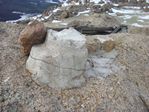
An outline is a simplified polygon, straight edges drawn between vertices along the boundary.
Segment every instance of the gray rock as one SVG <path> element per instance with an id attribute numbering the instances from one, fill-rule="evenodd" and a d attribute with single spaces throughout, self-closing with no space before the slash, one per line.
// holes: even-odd
<path id="1" fill-rule="evenodd" d="M 31 52 L 26 64 L 26 68 L 32 73 L 32 77 L 37 83 L 47 85 L 54 88 L 61 88 L 63 89 L 76 87 L 80 87 L 85 81 L 83 74 L 85 70 L 85 67 L 88 54 L 87 49 L 85 46 L 86 39 L 85 39 L 84 35 L 82 35 L 77 31 L 71 28 L 70 29 L 66 29 L 60 32 L 52 31 L 54 30 L 49 30 L 48 33 L 45 43 L 40 45 L 36 45 L 32 47 Z"/>

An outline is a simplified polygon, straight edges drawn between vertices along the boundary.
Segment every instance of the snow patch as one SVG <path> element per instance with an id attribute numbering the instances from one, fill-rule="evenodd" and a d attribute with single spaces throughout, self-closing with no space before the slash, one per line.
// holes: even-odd
<path id="1" fill-rule="evenodd" d="M 53 10 L 54 14 L 55 13 L 60 10 L 61 10 L 59 7 Z"/>
<path id="2" fill-rule="evenodd" d="M 54 20 L 53 19 L 52 23 L 60 23 L 62 21 Z"/>
<path id="3" fill-rule="evenodd" d="M 144 22 L 144 20 L 138 20 L 138 22 Z"/>
<path id="4" fill-rule="evenodd" d="M 132 26 L 142 27 L 144 26 L 137 23 L 133 23 Z"/>
<path id="5" fill-rule="evenodd" d="M 90 13 L 90 10 L 85 10 L 87 11 L 78 12 L 77 16 L 80 16 L 82 14 L 86 14 Z"/>
<path id="6" fill-rule="evenodd" d="M 134 14 L 141 13 L 141 11 L 139 10 L 127 9 L 118 9 L 112 8 L 112 12 L 116 13 L 129 14 Z"/>
<path id="7" fill-rule="evenodd" d="M 149 15 L 142 15 L 144 16 L 139 16 L 140 19 L 144 19 L 149 20 Z"/>
<path id="8" fill-rule="evenodd" d="M 69 24 L 67 23 L 61 23 L 59 24 L 67 26 Z"/>

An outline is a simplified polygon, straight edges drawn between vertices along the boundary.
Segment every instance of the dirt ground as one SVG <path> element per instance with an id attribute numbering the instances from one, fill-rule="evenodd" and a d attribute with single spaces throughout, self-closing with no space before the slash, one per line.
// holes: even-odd
<path id="1" fill-rule="evenodd" d="M 25 68 L 25 64 L 27 57 L 22 56 L 20 52 L 20 47 L 17 42 L 18 36 L 20 32 L 24 27 L 23 25 L 0 23 L 0 112 L 148 112 L 149 110 L 149 48 L 149 37 L 141 35 L 135 34 L 118 34 L 104 35 L 113 38 L 116 42 L 116 48 L 118 55 L 115 62 L 124 67 L 120 72 L 114 73 L 109 76 L 105 78 L 86 78 L 86 85 L 80 88 L 76 88 L 68 90 L 57 90 L 50 88 L 46 87 L 42 87 L 38 85 L 31 79 L 30 75 Z"/>

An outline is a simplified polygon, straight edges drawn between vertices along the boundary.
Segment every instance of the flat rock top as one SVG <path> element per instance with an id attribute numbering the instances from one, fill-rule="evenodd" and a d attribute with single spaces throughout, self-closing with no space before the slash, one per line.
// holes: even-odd
<path id="1" fill-rule="evenodd" d="M 50 33 L 52 33 L 52 36 L 53 34 L 56 39 L 57 40 L 67 40 L 80 41 L 85 42 L 86 40 L 84 35 L 83 35 L 79 32 L 72 28 L 68 28 L 70 29 L 65 29 L 59 32 L 55 33 L 53 32 L 55 31 L 49 30 Z"/>
<path id="2" fill-rule="evenodd" d="M 120 25 L 120 21 L 116 19 L 116 18 L 106 14 L 89 14 L 88 16 L 81 14 L 83 15 L 76 16 L 69 18 L 65 19 L 55 22 L 51 23 L 53 22 L 47 22 L 43 23 L 45 24 L 45 26 L 52 28 L 50 27 L 55 28 L 65 28 L 69 26 L 66 26 L 74 21 L 80 21 L 84 22 L 89 23 L 89 26 L 100 27 L 109 27 L 118 26 Z"/>
<path id="3" fill-rule="evenodd" d="M 30 74 L 25 70 L 26 57 L 22 57 L 19 50 L 19 46 L 17 43 L 17 38 L 23 26 L 19 25 L 15 25 L 3 23 L 0 23 L 0 70 L 0 82 L 1 94 L 0 101 L 2 105 L 1 109 L 3 112 L 12 111 L 30 112 L 39 111 L 44 112 L 48 111 L 55 112 L 62 111 L 60 112 L 76 111 L 95 112 L 110 111 L 114 111 L 118 112 L 122 111 L 143 112 L 147 112 L 149 105 L 149 85 L 148 81 L 149 75 L 149 65 L 149 39 L 147 36 L 128 34 L 119 34 L 105 35 L 114 39 L 117 44 L 115 49 L 119 53 L 115 61 L 123 65 L 125 69 L 120 72 L 111 75 L 104 79 L 100 79 L 93 78 L 87 79 L 87 84 L 81 88 L 75 88 L 70 90 L 66 90 L 60 91 L 49 88 L 44 88 L 39 86 L 31 80 Z"/>

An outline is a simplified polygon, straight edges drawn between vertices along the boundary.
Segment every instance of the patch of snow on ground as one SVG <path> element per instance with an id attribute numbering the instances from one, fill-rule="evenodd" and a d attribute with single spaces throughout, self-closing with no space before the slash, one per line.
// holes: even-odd
<path id="1" fill-rule="evenodd" d="M 51 3 L 55 4 L 58 4 L 58 2 L 54 2 L 53 0 L 45 0 L 45 2 L 53 4 Z"/>
<path id="2" fill-rule="evenodd" d="M 63 1 L 62 7 L 65 7 L 73 5 L 79 5 L 79 3 L 78 2 L 74 2 L 72 1 L 71 3 L 67 3 L 67 1 L 65 1 L 64 3 Z"/>
<path id="3" fill-rule="evenodd" d="M 122 8 L 131 9 L 138 9 L 139 11 L 140 7 L 134 6 L 125 6 Z"/>
<path id="4" fill-rule="evenodd" d="M 142 15 L 144 16 L 139 16 L 140 19 L 144 19 L 149 20 L 149 15 Z"/>
<path id="5" fill-rule="evenodd" d="M 69 24 L 67 23 L 61 23 L 59 24 L 67 26 Z"/>
<path id="6" fill-rule="evenodd" d="M 142 27 L 144 26 L 137 23 L 133 23 L 132 26 Z"/>
<path id="7" fill-rule="evenodd" d="M 98 41 L 99 39 L 101 43 L 105 43 L 103 42 L 110 40 L 114 40 L 112 38 L 106 37 L 97 37 Z"/>
<path id="8" fill-rule="evenodd" d="M 97 4 L 98 3 L 102 1 L 103 0 L 90 0 L 90 2 L 93 2 Z"/>
<path id="9" fill-rule="evenodd" d="M 119 6 L 119 4 L 113 4 L 113 6 Z"/>
<path id="10" fill-rule="evenodd" d="M 124 19 L 131 19 L 132 17 L 132 15 L 126 15 L 122 16 Z"/>
<path id="11" fill-rule="evenodd" d="M 54 20 L 53 19 L 52 23 L 60 23 L 62 21 Z"/>
<path id="12" fill-rule="evenodd" d="M 137 20 L 140 22 L 144 22 L 144 20 Z"/>
<path id="13" fill-rule="evenodd" d="M 59 7 L 53 10 L 54 14 L 55 13 L 60 10 L 61 10 Z"/>
<path id="14" fill-rule="evenodd" d="M 11 77 L 7 77 L 4 81 L 6 83 L 10 78 Z"/>
<path id="15" fill-rule="evenodd" d="M 78 12 L 77 16 L 81 15 L 82 14 L 86 14 L 90 13 L 90 10 L 85 10 L 87 11 L 79 12 Z"/>
<path id="16" fill-rule="evenodd" d="M 141 13 L 141 11 L 140 10 L 136 10 L 124 9 L 118 9 L 112 8 L 112 11 L 115 13 L 130 14 L 134 14 Z"/>

